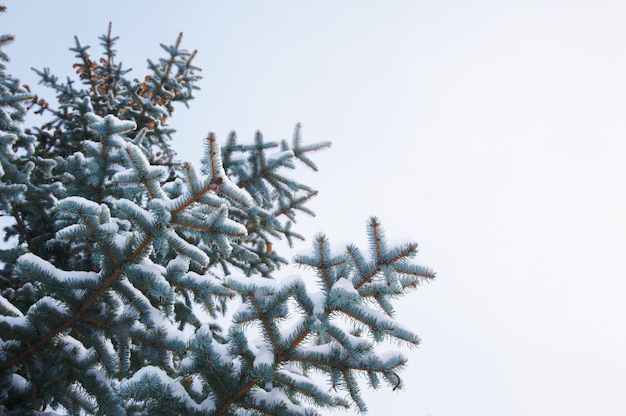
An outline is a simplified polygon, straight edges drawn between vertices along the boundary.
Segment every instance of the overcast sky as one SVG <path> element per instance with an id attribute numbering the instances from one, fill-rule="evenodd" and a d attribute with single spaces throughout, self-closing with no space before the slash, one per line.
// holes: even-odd
<path id="1" fill-rule="evenodd" d="M 420 261 L 436 269 L 439 277 L 402 302 L 398 319 L 422 337 L 422 346 L 410 351 L 404 391 L 366 394 L 371 415 L 493 416 L 626 415 L 626 97 L 626 3 L 622 1 L 259 1 L 108 1 L 104 2 L 8 0 L 1 32 L 16 34 L 16 42 L 6 50 L 12 58 L 9 71 L 34 87 L 36 80 L 29 67 L 49 67 L 58 75 L 71 74 L 73 35 L 92 45 L 94 55 L 100 51 L 97 38 L 112 20 L 121 61 L 142 77 L 146 58 L 160 57 L 159 43 L 173 43 L 179 31 L 185 32 L 184 47 L 198 50 L 197 64 L 203 68 L 202 88 L 189 111 L 178 108 L 172 121 L 178 131 L 174 145 L 182 159 L 197 161 L 202 139 L 209 130 L 224 138 L 234 128 L 244 142 L 259 128 L 269 141 L 291 137 L 295 123 L 302 122 L 305 143 L 331 139 L 334 147 L 317 157 L 320 173 L 300 175 L 321 193 L 312 205 L 318 217 L 300 221 L 301 232 L 310 237 L 323 230 L 333 242 L 352 241 L 365 245 L 365 221 L 377 214 L 391 239 L 415 240 L 421 245 Z"/>

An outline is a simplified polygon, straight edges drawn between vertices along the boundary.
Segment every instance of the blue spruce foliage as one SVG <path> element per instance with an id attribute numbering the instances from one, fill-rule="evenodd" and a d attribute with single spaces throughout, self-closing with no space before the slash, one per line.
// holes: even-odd
<path id="1" fill-rule="evenodd" d="M 430 269 L 413 263 L 417 244 L 389 246 L 378 218 L 371 218 L 367 225 L 368 247 L 363 251 L 352 244 L 335 252 L 324 235 L 316 236 L 310 251 L 292 260 L 308 272 L 307 277 L 277 278 L 277 269 L 290 262 L 274 250 L 276 240 L 304 239 L 293 228 L 299 212 L 314 215 L 306 203 L 318 193 L 288 174 L 300 165 L 317 170 L 311 154 L 331 146 L 328 142 L 304 145 L 298 124 L 291 142 L 266 141 L 259 131 L 250 144 L 240 144 L 233 132 L 222 145 L 213 132 L 204 139 L 201 166 L 178 162 L 169 144 L 173 131 L 167 124 L 176 104 L 188 105 L 197 87 L 199 69 L 192 64 L 195 53 L 182 49 L 180 35 L 173 45 L 162 45 L 165 57 L 148 63 L 148 75 L 132 79 L 117 58 L 110 25 L 107 34 L 100 38 L 103 54 L 96 60 L 76 37 L 74 48 L 76 79 L 61 81 L 46 69 L 37 70 L 43 85 L 52 88 L 58 100 L 56 107 L 37 97 L 6 72 L 4 47 L 13 38 L 0 36 L 0 214 L 10 220 L 4 235 L 10 246 L 0 251 L 0 414 L 28 414 L 56 410 L 75 415 L 318 415 L 318 410 L 354 407 L 364 412 L 368 409 L 361 396 L 362 379 L 372 388 L 403 388 L 401 372 L 408 362 L 400 352 L 380 354 L 380 344 L 389 341 L 412 347 L 419 343 L 418 336 L 395 321 L 394 301 L 435 276 Z M 25 117 L 29 111 L 45 120 L 41 126 L 25 129 Z"/>

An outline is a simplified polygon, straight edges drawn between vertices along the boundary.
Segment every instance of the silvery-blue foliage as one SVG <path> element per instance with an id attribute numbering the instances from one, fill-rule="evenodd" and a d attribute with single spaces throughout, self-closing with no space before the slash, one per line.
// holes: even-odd
<path id="1" fill-rule="evenodd" d="M 298 124 L 291 143 L 266 141 L 259 132 L 251 144 L 240 144 L 233 133 L 222 146 L 214 133 L 204 138 L 201 167 L 177 162 L 168 141 L 172 131 L 166 124 L 176 102 L 188 104 L 198 78 L 192 54 L 180 48 L 180 36 L 174 46 L 162 45 L 167 57 L 147 63 L 151 74 L 132 81 L 117 61 L 110 29 L 101 39 L 105 54 L 95 62 L 77 39 L 75 44 L 77 81 L 61 82 L 47 70 L 39 71 L 44 84 L 54 89 L 60 104 L 56 109 L 31 94 L 0 68 L 0 207 L 2 215 L 15 220 L 6 233 L 19 237 L 13 248 L 1 252 L 4 266 L 0 288 L 0 412 L 5 414 L 42 413 L 61 408 L 69 414 L 134 415 L 164 414 L 213 415 L 316 415 L 319 408 L 343 408 L 354 405 L 361 411 L 367 410 L 360 393 L 359 375 L 372 387 L 401 388 L 406 358 L 400 353 L 380 353 L 380 344 L 389 341 L 413 347 L 420 338 L 395 320 L 394 301 L 434 276 L 432 270 L 412 263 L 418 245 L 389 246 L 377 218 L 367 223 L 368 245 L 364 253 L 354 244 L 333 252 L 325 235 L 315 237 L 311 251 L 296 256 L 294 262 L 304 267 L 304 277 L 279 278 L 277 270 L 289 261 L 275 251 L 273 241 L 304 238 L 292 229 L 299 212 L 313 214 L 306 204 L 317 192 L 287 175 L 300 164 L 317 170 L 310 153 L 329 147 L 327 142 L 304 146 Z M 29 134 L 22 128 L 28 108 L 50 119 Z"/>

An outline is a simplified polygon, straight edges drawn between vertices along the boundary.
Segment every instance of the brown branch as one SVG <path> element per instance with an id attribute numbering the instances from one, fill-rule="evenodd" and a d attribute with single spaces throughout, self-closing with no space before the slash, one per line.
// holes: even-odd
<path id="1" fill-rule="evenodd" d="M 363 286 L 371 281 L 377 274 L 380 270 L 380 268 L 378 267 L 376 268 L 375 268 L 371 274 L 364 278 L 361 282 L 356 285 L 355 284 L 355 289 L 358 290 Z"/>
<path id="2" fill-rule="evenodd" d="M 259 381 L 255 379 L 252 379 L 237 392 L 228 399 L 218 410 L 216 414 L 218 416 L 225 415 L 231 405 L 237 401 L 240 398 L 249 392 Z"/>
<path id="3" fill-rule="evenodd" d="M 256 181 L 258 179 L 260 179 L 266 176 L 271 171 L 267 170 L 264 170 L 266 171 L 262 171 L 256 176 L 249 178 L 247 181 L 240 185 L 237 185 L 241 188 L 246 188 Z"/>
<path id="4" fill-rule="evenodd" d="M 269 337 L 273 347 L 274 351 L 279 352 L 279 346 L 272 332 L 266 319 L 264 319 L 263 313 L 256 299 L 252 293 L 250 293 L 249 296 L 252 302 L 252 303 L 260 317 L 260 321 L 261 321 L 265 330 Z"/>
<path id="5" fill-rule="evenodd" d="M 125 149 L 124 149 L 128 156 L 129 161 L 133 164 L 133 166 L 135 169 L 139 174 L 140 181 L 144 186 L 148 192 L 150 197 L 155 200 L 158 197 L 152 191 L 147 178 L 142 174 L 141 175 L 141 171 L 139 168 L 137 163 L 135 162 L 131 152 L 127 146 Z"/>
<path id="6" fill-rule="evenodd" d="M 289 355 L 288 357 L 289 352 L 294 351 L 301 342 L 304 341 L 311 331 L 310 328 L 306 328 L 289 346 L 287 351 L 280 355 L 277 359 L 277 363 L 280 363 L 289 359 Z"/>
<path id="7" fill-rule="evenodd" d="M 415 244 L 410 244 L 396 256 L 387 261 L 387 264 L 392 264 L 408 256 L 412 253 L 416 252 L 416 248 Z"/>
<path id="8" fill-rule="evenodd" d="M 167 67 L 165 71 L 162 76 L 159 84 L 156 89 L 153 93 L 151 97 L 154 103 L 163 88 L 169 76 L 177 54 L 170 57 Z M 140 125 L 146 113 L 145 107 L 142 107 L 142 111 L 137 119 L 137 125 Z M 182 38 L 183 33 L 181 32 L 178 37 L 175 46 L 176 51 L 178 51 Z"/>
<path id="9" fill-rule="evenodd" d="M 373 370 L 370 368 L 362 366 L 356 366 L 352 365 L 348 367 L 344 364 L 339 364 L 331 362 L 322 362 L 308 358 L 300 357 L 291 357 L 290 360 L 312 365 L 318 367 L 328 367 L 337 369 L 342 371 L 349 370 L 380 373 L 383 373 L 387 370 L 381 369 L 377 370 Z"/>
<path id="10" fill-rule="evenodd" d="M 192 167 L 190 163 L 186 162 L 185 162 L 182 167 L 186 176 L 189 187 L 192 192 L 195 192 L 194 185 L 194 181 L 192 181 L 191 176 L 191 169 Z"/>
<path id="11" fill-rule="evenodd" d="M 97 90 L 95 82 L 93 79 L 95 76 L 92 71 L 91 67 L 93 63 L 89 57 L 84 50 L 80 50 L 80 58 L 82 59 L 85 71 L 79 75 L 79 78 L 87 79 L 89 82 L 93 96 L 97 98 L 100 95 Z M 93 102 L 97 114 L 100 114 L 100 105 L 99 100 L 95 99 Z M 77 36 L 75 36 L 75 41 L 77 45 L 77 48 L 82 48 L 82 47 Z"/>
<path id="12" fill-rule="evenodd" d="M 380 224 L 379 223 L 375 218 L 373 218 L 370 223 L 372 227 L 374 234 L 376 245 L 377 260 L 379 263 L 382 259 L 382 255 L 381 251 L 380 246 L 381 237 L 378 230 Z"/>
<path id="13" fill-rule="evenodd" d="M 30 239 L 30 233 L 25 223 L 20 215 L 20 211 L 17 208 L 13 202 L 11 205 L 13 213 L 13 216 L 16 221 L 17 226 L 19 230 L 23 237 L 20 238 L 20 243 L 31 240 Z"/>
<path id="14" fill-rule="evenodd" d="M 100 157 L 103 161 L 104 165 L 108 165 L 108 153 L 106 148 L 109 137 L 109 135 L 103 135 L 101 142 L 102 149 L 101 147 Z M 104 185 L 105 176 L 105 172 L 101 172 L 96 189 L 95 198 L 95 202 L 100 203 L 101 201 L 101 195 L 102 189 Z"/>
<path id="15" fill-rule="evenodd" d="M 209 191 L 214 189 L 214 184 L 212 183 L 206 186 L 191 198 L 187 201 L 185 202 L 179 207 L 171 212 L 173 216 L 180 213 L 181 212 L 188 207 L 193 203 L 198 201 L 202 196 Z"/>
<path id="16" fill-rule="evenodd" d="M 210 226 L 203 226 L 192 224 L 187 223 L 179 220 L 171 220 L 171 224 L 195 229 L 200 231 L 211 232 L 213 233 L 217 231 L 214 227 L 215 224 L 211 224 Z M 246 234 L 234 233 L 228 233 L 224 231 L 219 231 L 219 233 L 233 237 L 242 237 Z"/>
<path id="17" fill-rule="evenodd" d="M 305 196 L 294 201 L 286 207 L 281 210 L 274 213 L 274 217 L 279 217 L 287 212 L 292 209 L 297 209 L 297 208 L 294 203 L 299 203 L 304 202 L 314 197 L 318 194 L 318 191 L 312 191 L 312 192 Z"/>
<path id="18" fill-rule="evenodd" d="M 86 219 L 82 214 L 79 213 L 77 214 L 82 221 L 87 227 L 92 236 L 96 236 L 97 235 L 95 231 L 90 225 L 88 221 Z M 118 262 L 119 262 L 117 255 L 108 244 L 103 244 L 103 246 L 111 257 L 113 261 Z"/>
<path id="19" fill-rule="evenodd" d="M 21 361 L 41 348 L 60 333 L 69 328 L 88 311 L 91 307 L 110 287 L 121 275 L 123 271 L 123 266 L 120 262 L 117 267 L 117 271 L 110 276 L 105 282 L 83 305 L 78 311 L 62 324 L 48 333 L 24 351 L 13 358 L 5 362 L 0 365 L 0 370 L 5 370 Z M 127 262 L 133 262 L 150 243 L 154 237 L 149 235 L 135 250 L 129 258 Z"/>
<path id="20" fill-rule="evenodd" d="M 317 240 L 319 248 L 320 258 L 320 265 L 321 265 L 320 269 L 322 273 L 327 289 L 330 290 L 331 286 L 329 277 L 327 273 L 326 265 L 324 263 L 325 257 L 324 259 L 323 244 L 324 241 L 321 238 Z"/>
<path id="21" fill-rule="evenodd" d="M 219 167 L 214 163 L 217 156 L 217 147 L 216 149 L 217 140 L 214 133 L 210 133 L 206 140 L 208 140 L 210 148 L 209 151 L 211 158 L 211 177 L 212 181 L 216 181 L 220 178 L 219 171 Z"/>
<path id="22" fill-rule="evenodd" d="M 175 351 L 174 349 L 163 345 L 157 344 L 154 342 L 149 342 L 145 340 L 130 333 L 124 333 L 124 337 L 125 336 L 129 338 L 140 342 L 144 345 L 152 346 L 158 349 L 166 351 Z M 88 322 L 94 325 L 99 326 L 106 329 L 111 331 L 117 333 L 119 329 L 118 328 L 96 320 L 92 318 L 86 317 L 81 317 L 81 320 Z"/>

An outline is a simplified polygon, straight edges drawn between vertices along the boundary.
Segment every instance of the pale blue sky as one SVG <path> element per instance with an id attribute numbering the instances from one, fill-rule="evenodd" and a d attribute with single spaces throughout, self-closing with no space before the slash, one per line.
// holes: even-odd
<path id="1" fill-rule="evenodd" d="M 119 35 L 119 59 L 142 76 L 146 57 L 159 57 L 159 42 L 170 43 L 183 30 L 185 47 L 199 50 L 197 63 L 203 70 L 202 88 L 190 110 L 178 109 L 172 121 L 178 131 L 175 146 L 183 159 L 197 160 L 202 137 L 210 130 L 224 138 L 232 128 L 246 141 L 259 128 L 268 140 L 290 138 L 296 122 L 302 122 L 305 142 L 332 140 L 333 148 L 317 157 L 321 172 L 301 175 L 321 192 L 312 206 L 319 216 L 300 223 L 305 236 L 324 231 L 332 241 L 365 241 L 365 220 L 372 214 L 380 217 L 390 238 L 419 241 L 422 261 L 438 271 L 438 279 L 401 303 L 399 319 L 423 337 L 422 347 L 411 351 L 405 391 L 367 394 L 370 415 L 466 416 L 626 415 L 626 334 L 623 327 L 626 307 L 626 3 L 618 1 L 388 1 L 318 1 L 148 2 L 111 0 L 107 2 L 7 0 L 8 11 L 1 19 L 3 31 L 17 35 L 9 50 L 12 72 L 31 85 L 37 83 L 28 68 L 49 66 L 58 76 L 71 73 L 73 35 L 99 51 L 97 38 L 112 20 L 115 34 Z"/>

